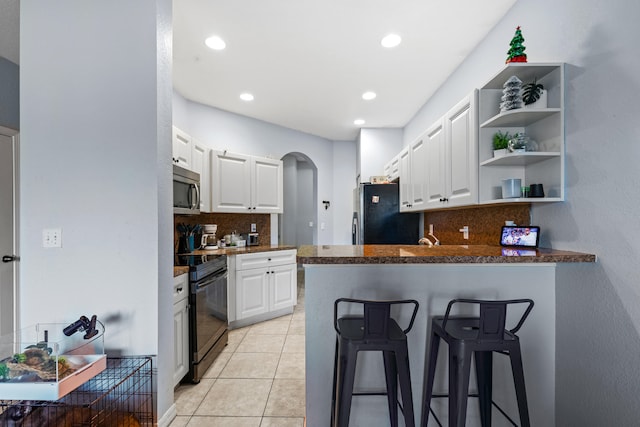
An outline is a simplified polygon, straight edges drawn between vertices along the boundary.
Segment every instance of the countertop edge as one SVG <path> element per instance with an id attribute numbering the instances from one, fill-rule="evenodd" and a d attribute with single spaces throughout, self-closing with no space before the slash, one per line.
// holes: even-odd
<path id="1" fill-rule="evenodd" d="M 298 264 L 334 264 L 338 265 L 351 264 L 355 265 L 366 264 L 380 265 L 385 264 L 529 264 L 552 263 L 597 263 L 597 256 L 593 254 L 541 248 L 532 254 L 520 255 L 513 255 L 518 252 L 503 252 L 501 247 L 483 245 L 450 247 L 434 249 L 403 246 L 370 245 L 356 246 L 304 246 L 299 249 L 297 259 Z M 464 251 L 472 251 L 474 254 L 465 254 Z"/>
<path id="2" fill-rule="evenodd" d="M 179 255 L 223 255 L 230 256 L 243 254 L 289 250 L 296 250 L 296 246 L 282 245 L 264 245 L 262 246 L 250 246 L 230 248 L 223 248 L 212 250 L 197 250 L 191 253 L 181 254 Z M 189 266 L 174 266 L 173 278 L 174 277 L 189 273 Z"/>

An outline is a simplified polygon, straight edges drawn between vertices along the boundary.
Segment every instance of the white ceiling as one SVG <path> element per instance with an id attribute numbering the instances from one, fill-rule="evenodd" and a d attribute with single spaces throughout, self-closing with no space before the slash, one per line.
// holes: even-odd
<path id="1" fill-rule="evenodd" d="M 366 120 L 364 127 L 403 127 L 517 0 L 401 0 L 174 0 L 174 47 L 173 77 L 175 90 L 188 99 L 333 140 L 354 140 L 359 128 L 352 123 L 357 117 Z M 379 40 L 390 31 L 402 35 L 402 45 L 392 49 L 383 49 Z M 213 51 L 204 45 L 205 38 L 213 34 L 223 37 L 227 44 L 225 51 Z M 364 91 L 375 91 L 378 96 L 374 101 L 365 101 L 360 97 Z M 249 103 L 239 100 L 242 91 L 252 92 L 256 99 Z"/>
<path id="2" fill-rule="evenodd" d="M 364 127 L 403 127 L 517 0 L 401 0 L 173 0 L 173 80 L 176 91 L 186 98 L 197 102 L 333 140 L 354 140 L 360 127 L 352 123 L 357 117 L 366 120 Z M 19 64 L 19 0 L 0 0 L 0 55 Z M 228 45 L 224 51 L 212 51 L 204 45 L 204 39 L 213 34 L 222 37 Z M 392 49 L 381 48 L 380 39 L 391 31 L 402 36 L 402 45 Z M 253 93 L 256 99 L 249 103 L 239 100 L 239 94 L 246 91 Z M 366 102 L 360 97 L 364 91 L 375 91 L 378 98 Z"/>

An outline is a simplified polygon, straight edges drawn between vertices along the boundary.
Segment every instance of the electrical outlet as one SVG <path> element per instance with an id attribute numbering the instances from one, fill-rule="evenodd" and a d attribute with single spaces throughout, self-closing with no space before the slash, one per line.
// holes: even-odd
<path id="1" fill-rule="evenodd" d="M 257 227 L 255 223 L 251 223 L 250 228 L 250 232 L 255 232 L 257 231 Z"/>
<path id="2" fill-rule="evenodd" d="M 55 229 L 43 229 L 42 238 L 43 238 L 42 243 L 43 248 L 61 248 L 62 246 L 61 238 L 62 232 L 60 227 Z"/>

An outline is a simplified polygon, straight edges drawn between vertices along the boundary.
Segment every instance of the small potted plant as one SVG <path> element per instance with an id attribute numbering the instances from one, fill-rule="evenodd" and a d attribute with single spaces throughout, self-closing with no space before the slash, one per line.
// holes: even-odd
<path id="1" fill-rule="evenodd" d="M 508 151 L 512 153 L 521 153 L 526 151 L 527 144 L 530 140 L 528 136 L 523 133 L 515 133 L 510 139 L 508 143 Z"/>
<path id="2" fill-rule="evenodd" d="M 509 143 L 511 137 L 508 132 L 497 131 L 493 136 L 493 151 L 494 157 L 501 157 L 507 154 Z"/>
<path id="3" fill-rule="evenodd" d="M 534 77 L 533 82 L 522 85 L 522 99 L 524 104 L 524 108 L 547 108 L 547 93 L 542 84 L 538 83 Z"/>

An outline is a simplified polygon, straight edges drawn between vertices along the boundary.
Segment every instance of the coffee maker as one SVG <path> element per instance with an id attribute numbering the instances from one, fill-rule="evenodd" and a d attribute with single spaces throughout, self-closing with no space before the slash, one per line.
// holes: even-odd
<path id="1" fill-rule="evenodd" d="M 207 250 L 218 249 L 216 237 L 217 228 L 217 224 L 203 224 L 202 227 L 203 233 L 201 237 L 201 244 L 200 249 Z"/>

